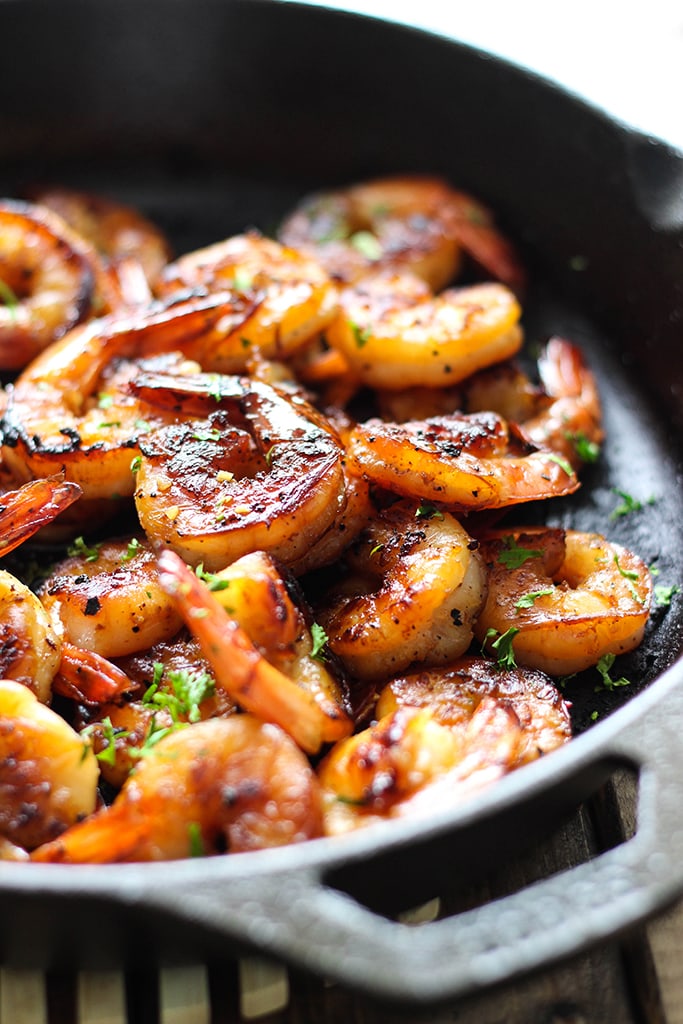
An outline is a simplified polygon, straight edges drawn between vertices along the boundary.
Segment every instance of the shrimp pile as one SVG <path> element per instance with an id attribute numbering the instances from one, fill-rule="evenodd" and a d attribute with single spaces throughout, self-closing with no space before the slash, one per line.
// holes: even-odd
<path id="1" fill-rule="evenodd" d="M 33 580 L 0 569 L 0 857 L 71 864 L 155 860 L 251 851 L 328 836 L 458 804 L 571 739 L 571 715 L 557 681 L 634 649 L 643 639 L 653 597 L 649 571 L 638 555 L 594 532 L 505 524 L 507 511 L 576 493 L 586 460 L 597 457 L 604 438 L 598 385 L 578 343 L 561 337 L 546 339 L 533 377 L 523 368 L 525 268 L 488 209 L 444 180 L 426 175 L 384 178 L 308 197 L 284 216 L 276 238 L 250 230 L 178 256 L 160 229 L 140 213 L 111 199 L 48 186 L 0 203 L 0 444 L 0 556 L 27 545 L 15 562 L 40 566 Z"/>

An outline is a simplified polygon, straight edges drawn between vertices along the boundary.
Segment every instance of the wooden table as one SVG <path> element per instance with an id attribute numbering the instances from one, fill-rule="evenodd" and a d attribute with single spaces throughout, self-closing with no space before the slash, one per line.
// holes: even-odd
<path id="1" fill-rule="evenodd" d="M 45 977 L 29 972 L 0 971 L 0 1024 L 234 1024 L 243 1020 L 263 1020 L 270 1024 L 525 1024 L 683 1024 L 683 902 L 645 926 L 637 927 L 626 937 L 601 946 L 562 965 L 475 998 L 468 998 L 445 1006 L 402 1011 L 372 1004 L 369 1000 L 343 988 L 257 960 L 230 963 L 208 970 L 200 966 L 157 973 L 149 970 L 124 977 L 116 972 Z M 508 862 L 465 896 L 467 901 L 482 901 L 522 888 L 525 884 L 580 863 L 634 834 L 637 783 L 626 773 L 614 777 L 590 803 L 580 808 L 571 819 L 530 854 Z M 442 915 L 458 910 L 454 897 L 444 893 L 437 908 Z M 436 912 L 435 904 L 423 908 L 426 915 Z"/>

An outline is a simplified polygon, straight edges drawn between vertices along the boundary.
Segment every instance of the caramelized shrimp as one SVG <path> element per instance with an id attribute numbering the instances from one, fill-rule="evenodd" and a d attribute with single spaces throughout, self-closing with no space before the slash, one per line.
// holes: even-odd
<path id="1" fill-rule="evenodd" d="M 460 252 L 456 239 L 445 229 L 443 205 L 448 188 L 440 179 L 414 176 L 381 179 L 352 186 L 348 189 L 315 194 L 304 199 L 284 221 L 279 230 L 280 240 L 318 260 L 337 281 L 351 283 L 378 271 L 411 271 L 435 289 L 443 287 L 453 279 L 460 267 Z"/>
<path id="2" fill-rule="evenodd" d="M 141 524 L 150 539 L 171 548 L 192 564 L 202 563 L 208 570 L 217 570 L 249 551 L 266 550 L 287 563 L 298 560 L 333 523 L 345 500 L 341 444 L 328 424 L 306 403 L 255 380 L 207 374 L 175 379 L 164 375 L 141 375 L 132 385 L 136 394 L 148 402 L 192 412 L 199 418 L 149 433 L 139 440 L 141 454 L 136 478 L 135 501 Z"/>
<path id="3" fill-rule="evenodd" d="M 286 358 L 329 325 L 337 312 L 337 293 L 328 276 L 315 261 L 290 248 L 253 232 L 233 237 L 204 249 L 185 255 L 164 269 L 158 285 L 159 294 L 170 296 L 192 289 L 233 294 L 243 307 L 245 315 L 226 322 L 220 333 L 197 341 L 185 351 L 207 369 L 225 373 L 243 372 L 255 351 L 265 358 Z"/>
<path id="4" fill-rule="evenodd" d="M 0 556 L 5 556 L 52 522 L 81 496 L 81 489 L 77 484 L 66 482 L 59 476 L 29 482 L 17 489 L 6 492 L 0 496 Z"/>
<path id="5" fill-rule="evenodd" d="M 522 732 L 514 766 L 529 762 L 565 744 L 572 737 L 569 707 L 549 678 L 541 672 L 523 668 L 505 669 L 485 658 L 465 656 L 439 669 L 427 670 L 394 679 L 381 691 L 376 708 L 377 718 L 383 718 L 402 707 L 428 708 L 440 724 L 457 729 L 464 728 L 483 700 L 492 699 L 510 708 L 518 719 Z"/>
<path id="6" fill-rule="evenodd" d="M 2 420 L 3 460 L 17 481 L 63 473 L 66 479 L 79 484 L 86 499 L 111 499 L 133 495 L 134 479 L 130 466 L 137 451 L 138 438 L 153 427 L 177 418 L 140 401 L 125 390 L 126 381 L 139 372 L 139 358 L 173 353 L 181 343 L 212 329 L 226 312 L 226 302 L 214 296 L 169 308 L 158 308 L 124 317 L 107 317 L 79 326 L 38 356 L 20 375 L 9 390 L 7 406 Z M 183 356 L 168 356 L 165 367 L 182 373 L 186 362 Z"/>
<path id="7" fill-rule="evenodd" d="M 513 293 L 502 284 L 488 283 L 447 290 L 434 297 L 417 278 L 405 274 L 374 276 L 344 290 L 340 295 L 341 311 L 326 332 L 326 339 L 331 347 L 341 352 L 351 371 L 363 385 L 389 390 L 417 386 L 441 388 L 463 380 L 482 368 L 511 357 L 521 348 L 523 337 L 519 323 L 520 307 Z"/>
<path id="8" fill-rule="evenodd" d="M 350 733 L 352 725 L 339 685 L 320 659 L 315 656 L 311 634 L 299 616 L 299 637 L 288 657 L 271 648 L 266 658 L 236 618 L 230 616 L 202 581 L 171 551 L 163 551 L 159 557 L 161 583 L 174 598 L 188 628 L 199 641 L 204 655 L 214 671 L 217 685 L 244 709 L 280 726 L 308 753 L 316 753 L 324 743 L 331 742 Z M 276 654 L 285 672 L 270 660 Z"/>
<path id="9" fill-rule="evenodd" d="M 31 359 L 87 316 L 90 311 L 94 286 L 93 265 L 85 244 L 80 244 L 61 219 L 32 204 L 10 201 L 0 202 L 0 370 L 17 370 L 27 365 Z"/>
<path id="10" fill-rule="evenodd" d="M 91 243 L 106 262 L 113 279 L 112 286 L 118 290 L 123 305 L 137 305 L 151 297 L 151 288 L 171 256 L 171 246 L 161 230 L 137 210 L 112 199 L 66 188 L 52 187 L 32 189 L 30 196 L 32 200 L 55 212 L 80 235 Z M 133 267 L 139 267 L 142 277 L 134 271 Z"/>
<path id="11" fill-rule="evenodd" d="M 389 507 L 368 525 L 346 556 L 352 573 L 332 594 L 330 603 L 317 614 L 330 639 L 330 647 L 355 677 L 366 680 L 384 679 L 413 663 L 442 664 L 463 653 L 471 643 L 473 623 L 485 600 L 485 571 L 476 544 L 450 513 L 433 510 L 432 517 L 421 517 L 414 503 L 405 501 Z"/>
<path id="12" fill-rule="evenodd" d="M 554 337 L 546 345 L 539 360 L 539 370 L 546 398 L 546 406 L 535 415 L 524 420 L 521 425 L 523 433 L 534 443 L 548 447 L 568 460 L 577 469 L 593 453 L 597 452 L 603 440 L 601 401 L 596 381 L 579 347 L 562 338 Z"/>
<path id="13" fill-rule="evenodd" d="M 321 810 L 319 786 L 307 759 L 283 731 L 248 714 L 200 722 L 165 736 L 139 763 L 110 808 L 69 829 L 54 841 L 38 848 L 31 857 L 37 862 L 90 863 L 167 860 L 190 856 L 255 850 L 303 841 L 321 834 Z"/>
<path id="14" fill-rule="evenodd" d="M 0 834 L 19 846 L 30 850 L 54 838 L 82 817 L 93 812 L 96 805 L 98 773 L 97 762 L 89 743 L 80 736 L 56 713 L 41 704 L 28 688 L 15 681 L 0 680 Z"/>
<path id="15" fill-rule="evenodd" d="M 179 631 L 182 622 L 172 602 L 159 583 L 156 557 L 149 543 L 143 538 L 135 536 L 131 538 L 108 540 L 89 547 L 84 545 L 78 553 L 55 565 L 37 592 L 57 633 L 71 644 L 107 658 L 118 657 L 144 650 L 162 639 L 169 639 Z"/>
<path id="16" fill-rule="evenodd" d="M 578 488 L 579 482 L 569 463 L 553 452 L 538 449 L 524 440 L 518 429 L 493 412 L 436 417 L 423 421 L 412 421 L 399 425 L 373 419 L 357 426 L 349 436 L 348 455 L 352 467 L 371 481 L 393 492 L 411 497 L 441 502 L 457 510 L 468 511 L 498 508 L 534 500 L 569 494 Z"/>
<path id="17" fill-rule="evenodd" d="M 481 550 L 487 566 L 489 586 L 487 602 L 477 620 L 475 632 L 479 641 L 483 643 L 510 630 L 512 650 L 517 663 L 557 676 L 570 675 L 595 665 L 604 654 L 623 654 L 637 647 L 641 640 L 650 612 L 652 589 L 650 573 L 642 561 L 633 553 L 597 534 L 541 527 L 494 532 L 481 542 Z"/>
<path id="18" fill-rule="evenodd" d="M 52 682 L 60 662 L 61 652 L 60 637 L 54 629 L 40 600 L 30 589 L 8 572 L 0 569 L 0 678 L 13 680 L 31 690 L 45 704 L 50 700 Z"/>
<path id="19" fill-rule="evenodd" d="M 320 765 L 319 776 L 323 792 L 324 826 L 326 835 L 337 835 L 391 818 L 422 815 L 456 804 L 499 779 L 516 765 L 522 730 L 514 711 L 502 701 L 486 696 L 479 704 L 467 724 L 459 730 L 440 724 L 427 708 L 400 707 L 367 729 L 337 744 Z"/>

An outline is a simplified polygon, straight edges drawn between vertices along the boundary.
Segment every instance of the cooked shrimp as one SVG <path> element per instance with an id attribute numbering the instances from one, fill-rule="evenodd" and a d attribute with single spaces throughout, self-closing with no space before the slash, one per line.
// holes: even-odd
<path id="1" fill-rule="evenodd" d="M 522 733 L 515 764 L 526 763 L 566 743 L 572 737 L 569 707 L 549 678 L 538 671 L 520 668 L 506 670 L 490 660 L 480 657 L 465 656 L 442 668 L 423 671 L 394 679 L 381 691 L 376 708 L 376 716 L 380 719 L 402 707 L 428 708 L 438 723 L 457 729 L 463 728 L 484 699 L 490 698 L 512 709 L 519 721 Z"/>
<path id="2" fill-rule="evenodd" d="M 342 353 L 353 373 L 364 385 L 389 390 L 417 386 L 441 388 L 463 380 L 482 368 L 509 358 L 519 351 L 524 338 L 519 323 L 520 307 L 513 293 L 503 284 L 487 283 L 447 290 L 434 297 L 416 277 L 405 275 L 375 275 L 340 293 L 341 311 L 326 332 L 327 343 Z"/>
<path id="3" fill-rule="evenodd" d="M 284 243 L 317 259 L 335 279 L 348 284 L 377 271 L 411 271 L 435 289 L 443 287 L 454 278 L 460 267 L 460 247 L 446 224 L 445 206 L 449 193 L 448 186 L 440 179 L 424 176 L 386 177 L 342 189 L 305 197 L 281 225 L 278 236 Z"/>
<path id="4" fill-rule="evenodd" d="M 141 375 L 134 384 L 135 392 L 145 400 L 183 409 L 201 418 L 151 432 L 139 440 L 141 455 L 137 472 L 135 500 L 140 521 L 149 538 L 178 552 L 187 561 L 215 571 L 249 551 L 266 550 L 287 563 L 300 558 L 334 521 L 345 500 L 341 443 L 320 415 L 303 401 L 286 396 L 270 386 L 249 379 L 206 374 L 177 378 L 161 375 Z"/>
<path id="5" fill-rule="evenodd" d="M 456 239 L 463 251 L 486 276 L 499 280 L 518 293 L 524 290 L 526 283 L 526 272 L 514 245 L 496 226 L 492 212 L 472 195 L 450 188 L 443 214 L 449 234 Z"/>
<path id="6" fill-rule="evenodd" d="M 170 639 L 179 631 L 182 621 L 172 602 L 159 583 L 156 557 L 149 543 L 143 537 L 132 537 L 108 540 L 90 546 L 82 545 L 79 551 L 55 565 L 40 587 L 38 594 L 57 633 L 69 643 L 107 658 L 118 657 L 144 650 L 162 639 Z"/>
<path id="7" fill-rule="evenodd" d="M 26 586 L 8 572 L 0 569 L 0 678 L 13 680 L 31 690 L 44 704 L 50 700 L 52 682 L 60 662 L 61 652 L 60 638 L 54 629 L 46 612 L 37 596 Z"/>
<path id="8" fill-rule="evenodd" d="M 489 586 L 487 602 L 477 620 L 475 632 L 481 643 L 510 632 L 512 652 L 518 663 L 557 676 L 570 675 L 595 665 L 604 654 L 623 654 L 637 647 L 641 640 L 650 612 L 652 589 L 650 574 L 646 566 L 635 554 L 597 534 L 540 527 L 525 529 L 497 530 L 481 543 L 481 550 L 487 566 Z"/>
<path id="9" fill-rule="evenodd" d="M 84 816 L 92 813 L 96 806 L 98 773 L 97 762 L 90 745 L 57 714 L 41 704 L 28 688 L 15 681 L 0 680 L 0 833 L 12 842 L 29 850 L 53 839 Z"/>
<path id="10" fill-rule="evenodd" d="M 75 726 L 85 730 L 99 759 L 101 776 L 110 785 L 118 789 L 153 744 L 180 724 L 233 714 L 237 707 L 223 689 L 215 686 L 215 678 L 195 638 L 183 631 L 171 640 L 158 643 L 146 651 L 118 660 L 116 665 L 86 651 L 77 659 L 69 658 L 66 679 L 64 653 L 54 688 L 59 689 L 65 682 L 70 691 L 64 694 L 80 702 L 74 710 Z M 70 671 L 74 666 L 85 671 L 76 675 Z"/>
<path id="11" fill-rule="evenodd" d="M 0 556 L 5 556 L 50 523 L 81 496 L 81 489 L 76 484 L 67 482 L 60 477 L 52 477 L 29 482 L 17 489 L 0 494 Z"/>
<path id="12" fill-rule="evenodd" d="M 452 515 L 434 509 L 431 517 L 420 517 L 414 502 L 405 501 L 389 507 L 369 524 L 346 556 L 352 573 L 332 595 L 328 605 L 317 613 L 330 639 L 330 647 L 355 677 L 365 680 L 385 679 L 414 662 L 431 665 L 444 663 L 462 654 L 472 642 L 473 624 L 485 600 L 485 572 L 476 544 Z"/>
<path id="13" fill-rule="evenodd" d="M 521 425 L 524 435 L 534 443 L 550 448 L 564 457 L 577 469 L 592 453 L 596 453 L 603 439 L 601 402 L 596 380 L 579 347 L 562 338 L 554 337 L 547 344 L 539 360 L 539 369 L 548 407 L 541 410 L 536 416 L 525 419 Z"/>
<path id="14" fill-rule="evenodd" d="M 158 287 L 160 294 L 168 296 L 198 288 L 210 292 L 230 293 L 241 299 L 245 314 L 231 323 L 226 319 L 223 331 L 211 338 L 198 340 L 187 352 L 207 369 L 227 373 L 243 372 L 254 351 L 266 358 L 286 358 L 329 325 L 337 312 L 337 292 L 325 271 L 313 260 L 292 249 L 254 232 L 234 237 L 184 256 L 164 269 Z"/>
<path id="15" fill-rule="evenodd" d="M 318 783 L 307 759 L 283 731 L 248 714 L 200 722 L 166 736 L 144 756 L 110 807 L 68 830 L 60 838 L 34 851 L 32 860 L 47 862 L 86 863 L 163 860 L 228 852 L 242 852 L 303 841 L 321 834 L 321 808 Z"/>
<path id="16" fill-rule="evenodd" d="M 161 230 L 137 210 L 123 203 L 104 197 L 62 187 L 52 187 L 31 189 L 30 199 L 54 211 L 76 231 L 91 243 L 106 260 L 121 294 L 122 301 L 127 305 L 135 305 L 151 295 L 150 289 L 171 257 L 171 245 Z M 142 270 L 143 280 L 133 272 L 135 265 Z"/>
<path id="17" fill-rule="evenodd" d="M 81 485 L 84 498 L 109 500 L 132 495 L 135 485 L 130 463 L 136 454 L 138 437 L 153 427 L 177 418 L 132 396 L 124 389 L 127 380 L 139 372 L 139 358 L 173 353 L 180 344 L 211 329 L 226 313 L 226 302 L 213 296 L 168 308 L 159 308 L 125 317 L 106 317 L 75 328 L 35 359 L 17 379 L 9 391 L 7 406 L 2 422 L 3 438 L 2 458 L 17 481 L 63 473 L 67 479 Z M 165 365 L 176 373 L 184 372 L 185 357 L 168 355 Z"/>
<path id="18" fill-rule="evenodd" d="M 323 794 L 325 834 L 337 835 L 390 818 L 430 813 L 461 801 L 500 778 L 517 764 L 522 729 L 513 710 L 502 701 L 484 697 L 464 727 L 457 729 L 440 724 L 427 708 L 400 707 L 367 729 L 337 744 L 321 764 L 319 774 Z"/>
<path id="19" fill-rule="evenodd" d="M 0 370 L 17 370 L 27 365 L 32 358 L 88 315 L 90 310 L 94 286 L 94 273 L 89 251 L 75 239 L 61 219 L 34 205 L 12 201 L 2 201 L 0 205 Z"/>
<path id="20" fill-rule="evenodd" d="M 270 651 L 269 655 L 280 654 L 280 663 L 287 666 L 287 674 L 261 653 L 236 618 L 232 618 L 206 586 L 172 551 L 163 551 L 159 557 L 161 582 L 176 601 L 189 629 L 198 640 L 204 655 L 214 671 L 217 687 L 222 688 L 243 708 L 279 725 L 308 753 L 316 753 L 325 742 L 332 742 L 350 733 L 352 725 L 339 685 L 318 657 L 313 657 L 314 647 L 310 632 L 301 626 L 301 639 L 294 645 L 289 658 L 282 658 L 282 652 Z"/>
<path id="21" fill-rule="evenodd" d="M 579 487 L 579 481 L 568 462 L 550 451 L 537 449 L 522 438 L 518 429 L 493 412 L 436 417 L 423 421 L 412 421 L 399 425 L 373 419 L 357 426 L 349 436 L 348 455 L 352 467 L 371 481 L 395 493 L 443 503 L 454 509 L 466 511 L 497 508 L 571 493 Z"/>

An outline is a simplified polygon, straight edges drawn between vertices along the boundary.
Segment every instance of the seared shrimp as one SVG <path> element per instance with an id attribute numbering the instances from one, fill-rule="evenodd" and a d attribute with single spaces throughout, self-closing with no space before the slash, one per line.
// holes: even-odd
<path id="1" fill-rule="evenodd" d="M 486 658 L 465 656 L 439 669 L 427 670 L 394 679 L 381 691 L 376 708 L 377 718 L 383 718 L 401 707 L 428 708 L 438 723 L 457 729 L 464 728 L 483 699 L 490 698 L 510 708 L 515 714 L 522 730 L 515 765 L 526 763 L 546 754 L 567 742 L 571 736 L 571 723 L 568 704 L 548 677 L 540 672 L 524 668 L 504 669 Z"/>
<path id="2" fill-rule="evenodd" d="M 341 443 L 319 414 L 303 401 L 288 398 L 270 386 L 243 378 L 207 374 L 178 378 L 162 375 L 141 375 L 132 386 L 141 399 L 194 414 L 199 418 L 155 431 L 139 439 L 141 453 L 136 478 L 135 501 L 142 526 L 150 539 L 171 548 L 192 564 L 202 563 L 208 570 L 217 570 L 249 551 L 267 550 L 288 564 L 301 557 L 333 523 L 345 500 Z"/>
<path id="3" fill-rule="evenodd" d="M 461 801 L 500 778 L 516 765 L 522 730 L 514 711 L 503 701 L 485 696 L 464 728 L 456 729 L 439 723 L 428 708 L 400 707 L 367 729 L 337 744 L 320 765 L 319 776 L 323 791 L 324 827 L 326 835 L 342 834 L 354 829 L 396 817 L 432 813 Z"/>
<path id="4" fill-rule="evenodd" d="M 122 203 L 100 196 L 61 187 L 32 189 L 30 196 L 33 201 L 54 211 L 77 232 L 91 243 L 105 260 L 114 279 L 113 285 L 119 292 L 123 305 L 135 305 L 150 298 L 152 286 L 171 257 L 170 244 L 160 229 L 138 211 Z M 139 266 L 142 278 L 135 270 Z"/>
<path id="5" fill-rule="evenodd" d="M 40 703 L 28 688 L 15 681 L 0 680 L 0 833 L 12 842 L 29 850 L 51 840 L 84 816 L 93 812 L 96 806 L 98 773 L 97 762 L 89 743 L 73 730 L 62 717 Z"/>
<path id="6" fill-rule="evenodd" d="M 517 428 L 493 412 L 436 417 L 423 421 L 412 421 L 399 425 L 373 419 L 357 426 L 350 435 L 348 453 L 352 467 L 371 481 L 395 493 L 444 503 L 454 509 L 465 511 L 498 508 L 534 500 L 569 494 L 578 489 L 579 481 L 569 463 L 553 452 L 537 449 L 523 438 Z"/>
<path id="7" fill-rule="evenodd" d="M 405 501 L 392 506 L 370 522 L 346 556 L 352 575 L 342 583 L 326 608 L 319 610 L 319 618 L 330 638 L 330 647 L 355 677 L 365 680 L 384 679 L 413 663 L 442 664 L 462 654 L 472 642 L 474 620 L 484 604 L 486 577 L 476 544 L 451 514 L 434 509 L 431 516 L 421 518 L 414 503 Z"/>
<path id="8" fill-rule="evenodd" d="M 340 686 L 314 651 L 312 636 L 299 616 L 299 637 L 289 653 L 270 648 L 267 657 L 260 651 L 236 618 L 232 617 L 201 580 L 171 551 L 164 551 L 159 557 L 161 582 L 173 597 L 190 630 L 199 641 L 204 655 L 214 671 L 217 687 L 223 688 L 231 698 L 243 708 L 279 725 L 308 753 L 316 753 L 324 743 L 331 742 L 350 733 L 352 725 Z M 275 655 L 285 671 L 271 663 Z"/>
<path id="9" fill-rule="evenodd" d="M 327 274 L 315 261 L 272 240 L 253 232 L 233 237 L 204 249 L 185 255 L 164 269 L 158 287 L 160 294 L 170 296 L 193 289 L 232 294 L 242 303 L 244 315 L 225 321 L 222 332 L 207 340 L 202 338 L 186 352 L 209 370 L 227 373 L 243 372 L 255 351 L 265 358 L 286 358 L 329 325 L 337 312 L 337 293 Z"/>
<path id="10" fill-rule="evenodd" d="M 127 317 L 108 317 L 77 327 L 35 359 L 11 387 L 2 424 L 3 441 L 2 458 L 17 481 L 63 473 L 67 479 L 81 485 L 84 498 L 110 500 L 133 495 L 134 484 L 131 463 L 137 451 L 137 438 L 153 427 L 177 418 L 141 402 L 125 390 L 125 381 L 139 372 L 138 358 L 172 352 L 181 344 L 210 329 L 225 315 L 226 303 L 214 296 L 173 307 L 132 314 Z M 167 367 L 178 373 L 184 372 L 183 356 L 168 357 Z"/>
<path id="11" fill-rule="evenodd" d="M 579 347 L 562 338 L 554 337 L 548 343 L 542 353 L 538 364 L 547 406 L 535 415 L 524 420 L 521 425 L 524 435 L 534 443 L 548 447 L 563 456 L 576 468 L 594 456 L 603 440 L 601 401 L 596 380 Z"/>
<path id="12" fill-rule="evenodd" d="M 341 353 L 355 376 L 365 385 L 390 390 L 416 386 L 442 388 L 463 380 L 482 368 L 509 358 L 519 351 L 524 338 L 519 323 L 520 307 L 513 293 L 503 284 L 488 283 L 447 290 L 434 297 L 416 277 L 404 274 L 375 276 L 342 291 L 340 297 L 341 311 L 326 333 L 327 343 Z"/>
<path id="13" fill-rule="evenodd" d="M 445 286 L 455 277 L 460 267 L 460 248 L 450 228 L 450 219 L 446 207 L 451 191 L 441 179 L 423 176 L 387 177 L 355 185 L 343 190 L 319 193 L 305 198 L 284 221 L 279 230 L 280 240 L 318 260 L 335 279 L 348 284 L 377 271 L 410 271 L 424 280 L 435 290 Z"/>
<path id="14" fill-rule="evenodd" d="M 66 482 L 60 477 L 53 477 L 26 483 L 18 489 L 6 492 L 0 496 L 0 556 L 5 556 L 53 521 L 81 496 L 81 489 L 75 484 Z"/>
<path id="15" fill-rule="evenodd" d="M 85 244 L 80 245 L 60 218 L 39 207 L 26 203 L 6 201 L 0 203 L 0 370 L 17 370 L 27 365 L 32 358 L 88 315 L 90 311 L 94 285 L 93 265 Z"/>
<path id="16" fill-rule="evenodd" d="M 60 838 L 34 851 L 33 860 L 46 862 L 85 863 L 164 860 L 228 852 L 240 852 L 284 845 L 312 838 L 321 834 L 321 808 L 318 783 L 306 758 L 287 735 L 275 726 L 245 714 L 196 723 L 164 737 L 139 763 L 110 808 L 69 829 Z"/>
<path id="17" fill-rule="evenodd" d="M 607 653 L 617 655 L 634 649 L 641 641 L 650 612 L 652 589 L 650 573 L 644 563 L 633 553 L 597 534 L 540 527 L 497 531 L 481 542 L 481 550 L 487 566 L 489 586 L 487 602 L 477 620 L 475 631 L 478 639 L 484 643 L 511 630 L 512 653 L 517 662 L 555 676 L 569 675 L 593 666 Z"/>
<path id="18" fill-rule="evenodd" d="M 169 641 L 163 641 L 143 652 L 117 660 L 116 665 L 87 652 L 79 658 L 79 667 L 86 669 L 84 673 L 64 679 L 64 654 L 55 683 L 55 690 L 66 683 L 71 692 L 63 692 L 80 703 L 74 712 L 76 727 L 86 730 L 100 763 L 100 775 L 110 785 L 118 789 L 147 750 L 167 733 L 186 723 L 217 717 L 226 717 L 236 711 L 236 705 L 222 688 L 216 686 L 214 675 L 195 638 L 183 631 Z"/>
<path id="19" fill-rule="evenodd" d="M 46 612 L 37 596 L 26 586 L 8 572 L 0 569 L 0 678 L 11 679 L 33 691 L 42 702 L 48 703 L 50 699 L 52 682 L 60 662 L 61 652 L 60 638 L 54 629 Z"/>
<path id="20" fill-rule="evenodd" d="M 50 574 L 40 587 L 38 594 L 57 633 L 71 644 L 109 658 L 122 656 L 144 650 L 162 639 L 169 639 L 177 633 L 183 623 L 172 602 L 159 583 L 156 557 L 145 538 L 136 537 L 108 540 L 91 546 L 83 545 L 80 551 L 54 566 Z"/>

